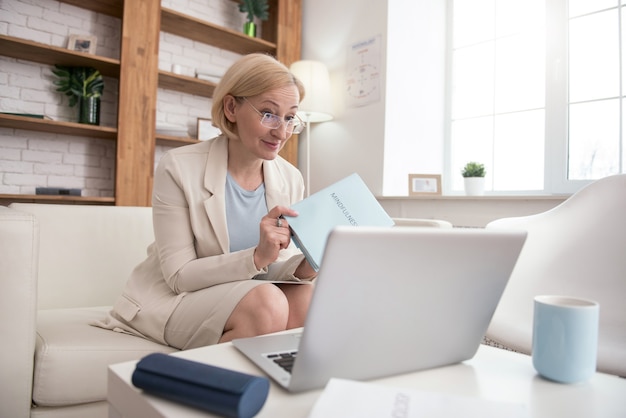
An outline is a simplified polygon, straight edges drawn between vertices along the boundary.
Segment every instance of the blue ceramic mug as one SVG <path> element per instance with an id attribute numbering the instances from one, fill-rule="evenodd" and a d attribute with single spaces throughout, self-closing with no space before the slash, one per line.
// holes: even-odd
<path id="1" fill-rule="evenodd" d="M 587 380 L 596 372 L 599 317 L 599 303 L 589 300 L 563 296 L 544 295 L 535 297 L 534 302 L 534 311 L 532 353 L 533 366 L 541 376 L 554 381 L 564 383 L 575 383 Z"/>

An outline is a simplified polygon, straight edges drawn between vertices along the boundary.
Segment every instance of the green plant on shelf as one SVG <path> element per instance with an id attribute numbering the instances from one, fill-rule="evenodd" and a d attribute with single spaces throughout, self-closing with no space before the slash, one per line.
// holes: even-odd
<path id="1" fill-rule="evenodd" d="M 478 163 L 473 161 L 467 163 L 464 167 L 461 172 L 462 176 L 466 178 L 473 177 L 485 177 L 486 172 L 485 169 L 484 164 Z"/>
<path id="2" fill-rule="evenodd" d="M 247 14 L 247 22 L 253 22 L 255 16 L 261 20 L 267 20 L 269 15 L 269 6 L 266 0 L 243 0 L 239 5 L 239 11 Z"/>
<path id="3" fill-rule="evenodd" d="M 102 75 L 97 69 L 90 67 L 77 67 L 56 65 L 52 72 L 59 78 L 53 82 L 57 87 L 56 91 L 62 92 L 69 97 L 69 106 L 73 108 L 81 99 L 90 97 L 97 98 L 101 97 L 104 87 L 104 81 Z"/>

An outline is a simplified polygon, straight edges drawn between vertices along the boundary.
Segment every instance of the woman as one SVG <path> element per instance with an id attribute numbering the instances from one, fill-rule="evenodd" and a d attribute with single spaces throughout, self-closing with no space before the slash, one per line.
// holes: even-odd
<path id="1" fill-rule="evenodd" d="M 122 295 L 107 318 L 99 326 L 129 332 L 182 350 L 302 326 L 314 287 L 309 285 L 316 273 L 290 239 L 288 223 L 281 215 L 298 216 L 289 206 L 303 198 L 304 187 L 301 172 L 277 155 L 292 134 L 301 132 L 304 124 L 296 115 L 304 90 L 302 83 L 293 76 L 286 67 L 270 56 L 252 53 L 241 58 L 228 70 L 213 93 L 212 121 L 223 134 L 208 141 L 171 150 L 163 156 L 155 173 L 152 204 L 155 242 L 148 247 L 148 258 L 134 270 Z"/>

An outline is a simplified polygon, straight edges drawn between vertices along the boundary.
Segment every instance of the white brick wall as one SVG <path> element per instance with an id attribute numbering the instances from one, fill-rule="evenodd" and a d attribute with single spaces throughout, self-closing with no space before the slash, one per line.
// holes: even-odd
<path id="1" fill-rule="evenodd" d="M 84 196 L 114 196 L 115 156 L 115 141 L 12 129 L 0 128 L 0 194 L 34 194 L 37 187 L 81 188 Z M 118 19 L 52 0 L 0 0 L 0 33 L 11 36 L 66 48 L 69 34 L 97 35 L 97 55 L 119 59 L 121 23 Z M 56 120 L 77 121 L 77 108 L 69 108 L 66 96 L 55 91 L 54 78 L 50 66 L 0 56 L 0 111 L 7 112 L 44 114 Z M 237 54 L 167 33 L 162 32 L 160 36 L 159 68 L 170 72 L 174 63 L 181 66 L 183 74 L 194 76 L 196 69 L 211 66 L 227 67 L 238 58 Z M 211 99 L 160 89 L 157 95 L 157 124 L 167 124 L 185 127 L 191 136 L 196 136 L 197 117 L 210 117 Z M 164 6 L 240 32 L 246 17 L 237 10 L 237 3 L 229 0 L 161 0 Z M 101 126 L 115 126 L 117 122 L 117 102 L 118 80 L 105 77 L 105 88 L 102 100 Z M 155 165 L 170 146 L 157 145 L 155 152 Z"/>

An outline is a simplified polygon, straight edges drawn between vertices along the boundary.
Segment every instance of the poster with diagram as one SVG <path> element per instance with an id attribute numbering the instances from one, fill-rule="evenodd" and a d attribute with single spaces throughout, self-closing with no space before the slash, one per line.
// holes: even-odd
<path id="1" fill-rule="evenodd" d="M 355 43 L 349 47 L 346 84 L 347 98 L 347 103 L 349 107 L 354 107 L 363 106 L 380 100 L 381 88 L 380 64 L 381 60 L 380 53 L 381 35 L 377 35 L 369 39 Z"/>

